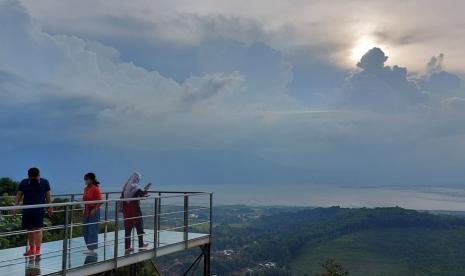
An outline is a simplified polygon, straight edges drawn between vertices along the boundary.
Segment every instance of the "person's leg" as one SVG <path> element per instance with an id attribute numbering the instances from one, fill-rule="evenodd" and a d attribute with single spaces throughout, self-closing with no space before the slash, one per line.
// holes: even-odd
<path id="1" fill-rule="evenodd" d="M 131 245 L 131 237 L 132 227 L 125 227 L 125 248 L 126 250 L 130 249 Z"/>
<path id="2" fill-rule="evenodd" d="M 137 231 L 139 246 L 140 247 L 145 247 L 145 245 L 143 241 L 143 235 L 145 234 L 144 229 L 143 219 L 142 216 L 142 212 L 140 208 L 140 206 L 138 206 L 137 209 L 137 213 L 138 219 L 137 217 L 135 226 Z"/>
<path id="3" fill-rule="evenodd" d="M 35 251 L 34 233 L 34 229 L 28 229 L 28 231 L 27 235 L 29 247 L 27 252 L 25 253 L 28 254 L 33 254 Z"/>
<path id="4" fill-rule="evenodd" d="M 143 238 L 145 233 L 144 232 L 142 218 L 138 218 L 135 226 L 136 228 L 137 233 L 138 237 L 139 247 L 144 247 L 144 245 Z"/>
<path id="5" fill-rule="evenodd" d="M 42 235 L 42 230 L 37 228 L 34 233 L 34 242 L 36 253 L 40 253 L 40 250 L 42 241 L 43 233 Z"/>
<path id="6" fill-rule="evenodd" d="M 26 252 L 22 255 L 25 256 L 29 256 L 35 253 L 34 241 L 34 237 L 33 234 L 32 229 L 27 229 L 26 239 L 27 241 L 28 246 L 26 248 Z"/>
<path id="7" fill-rule="evenodd" d="M 84 240 L 86 245 L 88 245 L 89 241 L 88 243 L 88 227 L 87 223 L 89 222 L 87 216 L 84 216 L 83 214 L 82 221 L 82 232 Z"/>
<path id="8" fill-rule="evenodd" d="M 89 216 L 87 222 L 88 220 L 87 237 L 87 248 L 90 250 L 94 250 L 94 242 L 95 244 L 94 237 L 94 217 L 90 216 Z"/>
<path id="9" fill-rule="evenodd" d="M 42 235 L 43 222 L 44 216 L 44 212 L 42 211 L 43 212 L 38 212 L 35 216 L 35 225 L 36 223 L 34 242 L 36 250 L 35 254 L 40 254 L 41 245 L 42 241 L 43 233 Z"/>
<path id="10" fill-rule="evenodd" d="M 97 210 L 96 215 L 92 217 L 89 218 L 89 222 L 93 224 L 89 225 L 89 235 L 88 239 L 89 243 L 89 249 L 94 250 L 98 248 L 98 227 L 99 227 L 98 223 L 100 219 L 100 210 Z"/>
<path id="11" fill-rule="evenodd" d="M 34 245 L 34 238 L 33 234 L 32 229 L 33 228 L 31 224 L 32 220 L 30 215 L 30 211 L 24 210 L 22 212 L 22 229 L 27 231 L 26 236 L 26 243 L 27 241 L 26 251 L 23 255 L 25 256 L 30 255 L 31 251 L 35 250 Z"/>
<path id="12" fill-rule="evenodd" d="M 33 230 L 35 229 L 28 229 L 27 236 L 29 246 L 29 250 L 30 249 L 35 247 L 34 237 L 34 233 Z"/>

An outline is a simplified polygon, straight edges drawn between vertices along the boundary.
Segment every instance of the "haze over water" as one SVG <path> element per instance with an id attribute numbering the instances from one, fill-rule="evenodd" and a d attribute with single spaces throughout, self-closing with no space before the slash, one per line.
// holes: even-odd
<path id="1" fill-rule="evenodd" d="M 154 185 L 153 189 L 157 190 L 214 191 L 214 204 L 218 205 L 241 204 L 255 206 L 300 206 L 323 207 L 335 206 L 356 208 L 361 207 L 389 207 L 398 206 L 403 208 L 421 210 L 465 211 L 465 189 L 461 188 L 406 187 L 363 187 L 311 185 L 270 185 L 266 188 L 254 185 L 221 185 L 217 186 L 209 185 L 178 185 L 172 186 Z M 105 190 L 119 190 L 119 187 L 109 187 Z"/>

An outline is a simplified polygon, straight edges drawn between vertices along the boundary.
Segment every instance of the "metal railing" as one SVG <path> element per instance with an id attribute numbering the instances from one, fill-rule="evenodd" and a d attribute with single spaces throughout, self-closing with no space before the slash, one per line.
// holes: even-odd
<path id="1" fill-rule="evenodd" d="M 211 237 L 212 231 L 212 206 L 213 194 L 209 192 L 149 191 L 146 197 L 129 198 L 125 199 L 119 198 L 121 192 L 108 192 L 102 193 L 104 199 L 95 201 L 77 201 L 77 199 L 82 198 L 82 194 L 61 194 L 53 196 L 54 201 L 58 198 L 65 202 L 34 205 L 8 206 L 0 207 L 0 223 L 9 218 L 22 215 L 16 211 L 52 207 L 54 215 L 60 215 L 58 225 L 48 225 L 37 231 L 54 231 L 62 235 L 62 244 L 61 249 L 41 252 L 41 258 L 56 258 L 58 254 L 62 254 L 61 263 L 61 272 L 64 276 L 68 270 L 84 266 L 72 266 L 69 261 L 71 254 L 84 251 L 89 244 L 80 246 L 72 246 L 72 241 L 81 236 L 82 228 L 91 225 L 102 225 L 97 233 L 103 234 L 103 242 L 94 243 L 99 247 L 103 245 L 103 261 L 113 260 L 116 268 L 118 267 L 118 259 L 123 258 L 128 254 L 136 254 L 141 252 L 127 252 L 123 255 L 118 253 L 122 250 L 118 247 L 129 238 L 134 245 L 135 239 L 135 229 L 131 230 L 132 235 L 129 237 L 124 234 L 122 238 L 119 236 L 122 224 L 129 220 L 139 220 L 151 226 L 143 228 L 153 230 L 153 233 L 140 234 L 153 245 L 147 250 L 153 250 L 157 257 L 156 250 L 168 244 L 160 239 L 160 235 L 166 232 L 173 233 L 182 231 L 181 239 L 175 239 L 174 242 L 184 244 L 185 249 L 189 247 L 189 235 L 191 230 Z M 84 206 L 89 204 L 98 204 L 103 215 L 103 219 L 96 222 L 88 223 L 80 222 Z M 142 211 L 142 215 L 128 217 L 120 214 L 121 206 L 138 200 Z M 25 262 L 23 256 L 11 256 L 11 258 L 0 260 L 0 268 L 4 266 L 21 264 Z M 0 231 L 0 238 L 8 238 L 20 236 L 32 232 L 25 230 Z M 112 247 L 114 253 L 107 252 L 107 247 Z M 153 235 L 149 239 L 146 235 Z M 39 257 L 34 255 L 30 257 Z"/>

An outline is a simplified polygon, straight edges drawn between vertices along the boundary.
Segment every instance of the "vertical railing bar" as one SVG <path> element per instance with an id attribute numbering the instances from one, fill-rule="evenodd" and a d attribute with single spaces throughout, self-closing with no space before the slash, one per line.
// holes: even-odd
<path id="1" fill-rule="evenodd" d="M 115 201 L 115 223 L 114 242 L 114 265 L 116 270 L 117 268 L 118 249 L 118 233 L 119 231 L 118 216 L 119 211 L 118 206 L 119 201 Z"/>
<path id="2" fill-rule="evenodd" d="M 159 198 L 155 198 L 154 215 L 154 228 L 153 226 L 154 232 L 153 240 L 154 247 L 154 251 L 155 259 L 157 255 L 158 237 L 158 226 L 159 208 L 158 210 L 159 204 Z"/>
<path id="3" fill-rule="evenodd" d="M 186 194 L 184 194 L 184 237 L 185 247 L 187 250 L 188 246 L 188 210 L 188 195 Z"/>
<path id="4" fill-rule="evenodd" d="M 108 216 L 109 208 L 108 204 L 109 194 L 108 192 L 105 193 L 105 197 L 106 203 L 105 201 L 104 218 L 104 255 L 104 260 L 106 260 L 106 251 L 108 226 Z"/>
<path id="5" fill-rule="evenodd" d="M 135 236 L 137 231 L 136 230 L 132 231 L 131 229 L 131 245 L 134 251 L 133 252 L 135 251 Z M 141 220 L 144 218 L 137 218 Z M 124 234 L 125 236 L 126 239 L 126 233 Z"/>
<path id="6" fill-rule="evenodd" d="M 160 215 L 162 211 L 161 208 L 161 197 L 162 193 L 160 191 L 158 194 L 160 198 L 159 197 L 158 204 L 158 209 L 159 213 L 157 220 L 157 244 L 158 248 L 160 244 L 160 229 L 161 225 L 160 221 L 161 217 Z"/>
<path id="7" fill-rule="evenodd" d="M 71 249 L 71 244 L 73 236 L 73 227 L 74 219 L 73 221 L 74 209 L 74 205 L 75 204 L 71 205 L 71 209 L 70 224 L 70 232 L 69 245 L 68 245 Z M 74 202 L 75 196 L 76 195 L 72 194 L 70 200 L 72 202 Z"/>
<path id="8" fill-rule="evenodd" d="M 212 232 L 213 216 L 212 218 L 213 212 L 213 193 L 210 193 L 209 196 L 209 203 L 210 207 L 209 212 L 209 219 L 210 223 L 209 227 L 210 241 L 211 243 L 212 237 Z"/>
<path id="9" fill-rule="evenodd" d="M 62 275 L 66 275 L 67 266 L 68 248 L 68 241 L 69 229 L 68 231 L 69 223 L 69 214 L 68 205 L 66 205 L 65 208 L 65 213 L 64 230 L 63 246 L 62 265 Z"/>

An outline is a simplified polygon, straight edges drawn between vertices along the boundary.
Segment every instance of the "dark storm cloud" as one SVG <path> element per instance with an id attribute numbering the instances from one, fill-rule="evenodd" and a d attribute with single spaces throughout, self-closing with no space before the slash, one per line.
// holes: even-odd
<path id="1" fill-rule="evenodd" d="M 373 110 L 392 111 L 406 110 L 410 107 L 422 104 L 433 105 L 438 103 L 443 99 L 450 97 L 465 97 L 464 83 L 460 76 L 443 70 L 444 54 L 432 57 L 426 66 L 426 75 L 409 75 L 407 68 L 396 65 L 390 66 L 385 66 L 388 56 L 379 48 L 373 48 L 366 53 L 357 64 L 361 71 L 355 73 L 346 80 L 346 87 L 345 91 L 348 98 L 346 103 L 351 106 Z"/>
<path id="2" fill-rule="evenodd" d="M 445 55 L 441 53 L 437 56 L 433 56 L 428 63 L 426 69 L 426 74 L 421 82 L 421 87 L 426 91 L 433 97 L 439 98 L 456 97 L 465 97 L 465 90 L 464 81 L 457 75 L 443 70 L 443 64 Z"/>
<path id="3" fill-rule="evenodd" d="M 395 109 L 403 109 L 410 105 L 427 101 L 426 95 L 419 90 L 415 82 L 411 81 L 407 78 L 407 68 L 402 67 L 395 65 L 391 67 L 385 65 L 388 58 L 380 48 L 373 48 L 365 54 L 357 65 L 361 70 L 347 79 L 347 91 L 350 103 L 356 106 L 367 108 L 386 110 Z"/>
<path id="4" fill-rule="evenodd" d="M 440 53 L 437 57 L 435 56 L 431 57 L 430 61 L 427 64 L 427 73 L 431 75 L 432 74 L 442 71 L 442 65 L 444 58 L 444 54 Z"/>
<path id="5" fill-rule="evenodd" d="M 61 141 L 70 139 L 74 133 L 89 131 L 95 128 L 96 118 L 101 111 L 112 106 L 96 98 L 86 96 L 74 95 L 68 95 L 63 91 L 52 85 L 31 82 L 9 73 L 0 71 L 0 127 L 5 139 L 13 143 L 24 143 L 30 140 L 29 135 L 37 135 L 35 142 L 52 141 Z"/>

